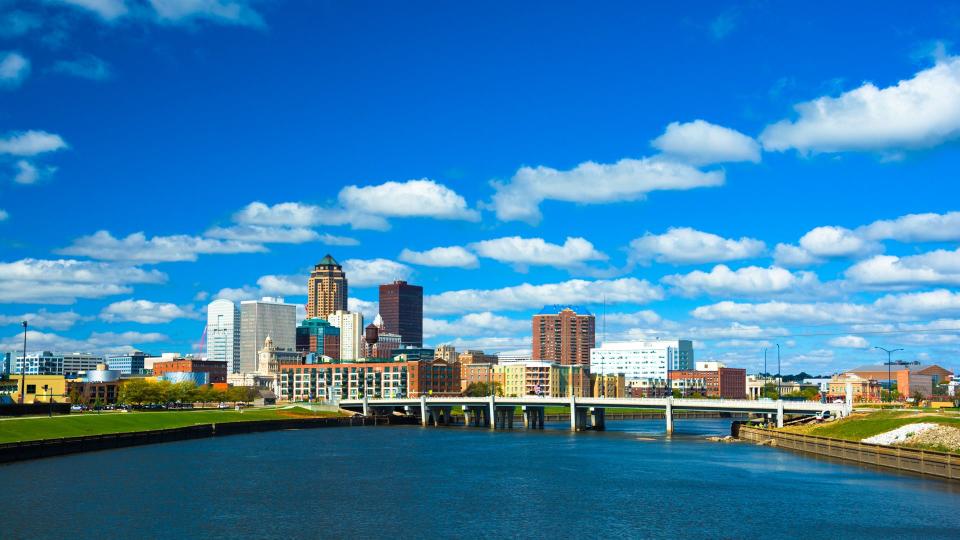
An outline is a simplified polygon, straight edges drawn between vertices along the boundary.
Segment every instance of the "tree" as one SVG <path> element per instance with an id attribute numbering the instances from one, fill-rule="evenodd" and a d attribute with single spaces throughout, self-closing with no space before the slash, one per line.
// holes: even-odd
<path id="1" fill-rule="evenodd" d="M 196 385 L 191 381 L 183 381 L 170 385 L 170 386 L 167 392 L 167 401 L 181 403 L 193 403 L 196 390 Z"/>
<path id="2" fill-rule="evenodd" d="M 504 395 L 502 387 L 499 383 L 495 382 L 491 383 L 481 382 L 470 383 L 464 393 L 464 395 L 471 397 L 480 397 L 489 396 L 491 393 L 491 386 L 495 394 L 502 397 Z"/>
<path id="3" fill-rule="evenodd" d="M 226 393 L 226 400 L 236 402 L 252 402 L 258 393 L 257 388 L 249 387 L 235 386 L 229 388 Z"/>
<path id="4" fill-rule="evenodd" d="M 914 403 L 918 406 L 920 406 L 921 402 L 925 400 L 925 396 L 924 395 L 921 391 L 917 390 L 913 394 Z"/>
<path id="5" fill-rule="evenodd" d="M 779 399 L 780 396 L 776 385 L 772 383 L 768 383 L 764 385 L 761 394 L 760 398 L 764 398 L 775 399 L 773 400 Z"/>
<path id="6" fill-rule="evenodd" d="M 150 387 L 153 385 L 144 379 L 137 378 L 129 380 L 122 385 L 119 392 L 118 401 L 124 404 L 141 405 L 148 403 L 153 403 L 150 399 Z"/>

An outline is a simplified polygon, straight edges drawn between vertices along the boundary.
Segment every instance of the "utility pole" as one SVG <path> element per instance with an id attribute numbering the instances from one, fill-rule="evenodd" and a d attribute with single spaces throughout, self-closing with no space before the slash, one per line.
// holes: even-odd
<path id="1" fill-rule="evenodd" d="M 782 398 L 782 387 L 781 383 L 782 381 L 781 366 L 780 347 L 779 343 L 776 344 L 777 352 L 777 357 L 778 371 L 777 375 L 778 393 L 778 399 Z"/>
<path id="2" fill-rule="evenodd" d="M 903 348 L 892 349 L 892 350 L 877 346 L 873 348 L 881 350 L 887 353 L 888 357 L 887 365 L 888 367 L 888 395 L 889 401 L 893 402 L 892 393 L 892 362 L 891 358 L 892 352 L 903 351 Z"/>
<path id="3" fill-rule="evenodd" d="M 25 393 L 26 367 L 27 357 L 26 359 L 27 343 L 27 334 L 28 322 L 25 320 L 21 323 L 24 331 L 23 338 L 23 353 L 20 372 L 21 380 L 21 388 L 19 401 L 20 405 L 24 404 Z"/>

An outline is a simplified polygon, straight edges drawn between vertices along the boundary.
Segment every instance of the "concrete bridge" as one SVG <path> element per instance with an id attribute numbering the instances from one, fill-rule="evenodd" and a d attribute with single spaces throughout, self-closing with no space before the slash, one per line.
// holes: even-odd
<path id="1" fill-rule="evenodd" d="M 466 425 L 493 428 L 512 428 L 515 409 L 519 406 L 523 412 L 523 421 L 526 428 L 543 428 L 546 407 L 567 407 L 570 411 L 570 427 L 573 432 L 589 428 L 600 430 L 605 429 L 605 413 L 607 409 L 638 408 L 664 411 L 667 433 L 673 433 L 673 411 L 702 411 L 755 413 L 775 415 L 778 428 L 782 427 L 785 415 L 812 415 L 822 413 L 843 417 L 852 412 L 850 403 L 823 403 L 803 401 L 661 398 L 576 398 L 529 397 L 511 398 L 489 396 L 483 397 L 422 397 L 418 398 L 349 399 L 340 401 L 340 408 L 362 409 L 364 416 L 376 411 L 394 410 L 401 407 L 409 413 L 419 412 L 422 425 L 446 425 L 450 423 L 453 407 L 462 407 Z"/>

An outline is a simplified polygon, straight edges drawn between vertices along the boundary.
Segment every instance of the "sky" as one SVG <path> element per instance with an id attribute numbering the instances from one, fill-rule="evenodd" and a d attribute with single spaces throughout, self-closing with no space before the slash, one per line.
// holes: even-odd
<path id="1" fill-rule="evenodd" d="M 597 316 L 598 340 L 693 339 L 696 358 L 762 371 L 766 348 L 772 372 L 779 344 L 783 372 L 831 373 L 887 358 L 877 347 L 905 349 L 892 357 L 960 369 L 960 185 L 960 6 L 954 3 L 864 3 L 707 2 L 678 5 L 615 2 L 325 2 L 213 0 L 0 0 L 0 351 L 22 348 L 21 320 L 29 320 L 28 350 L 112 352 L 194 352 L 202 336 L 208 301 L 276 296 L 303 305 L 310 268 L 329 252 L 349 275 L 350 307 L 374 318 L 378 284 L 402 278 L 425 287 L 425 342 L 497 352 L 530 350 L 531 315 L 548 303 L 584 304 Z"/>

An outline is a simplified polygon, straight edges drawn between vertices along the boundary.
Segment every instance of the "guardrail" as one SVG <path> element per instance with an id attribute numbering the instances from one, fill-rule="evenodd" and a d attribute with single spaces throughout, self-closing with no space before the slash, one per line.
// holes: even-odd
<path id="1" fill-rule="evenodd" d="M 770 442 L 776 447 L 870 465 L 952 480 L 960 480 L 960 455 L 942 452 L 904 447 L 879 445 L 870 443 L 799 434 L 740 425 L 734 427 L 735 436 L 742 439 L 763 443 Z"/>

